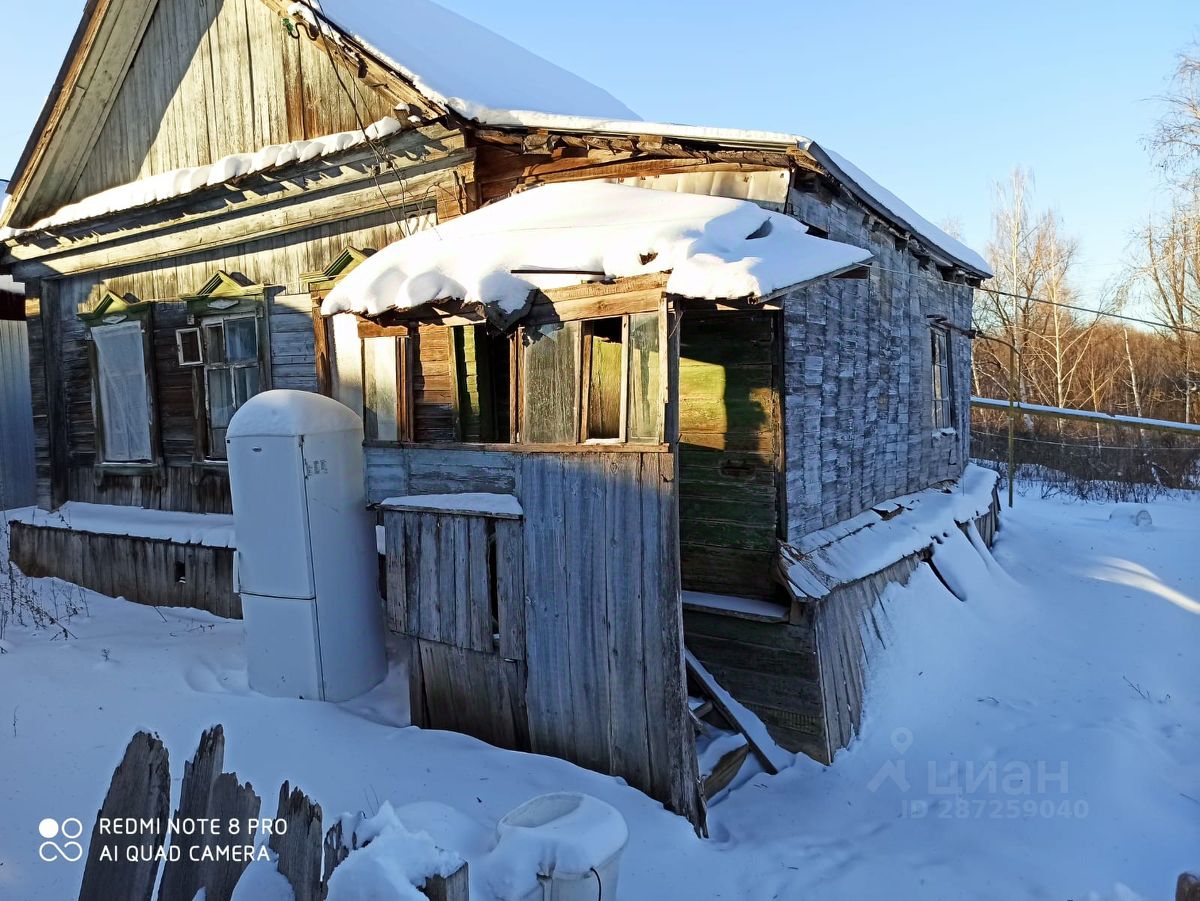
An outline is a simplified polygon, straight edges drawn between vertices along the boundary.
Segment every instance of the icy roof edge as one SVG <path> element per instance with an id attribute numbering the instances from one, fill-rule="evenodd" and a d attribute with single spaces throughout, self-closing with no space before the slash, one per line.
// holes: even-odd
<path id="1" fill-rule="evenodd" d="M 311 139 L 271 145 L 252 151 L 227 155 L 208 165 L 181 168 L 153 175 L 104 190 L 63 207 L 26 228 L 0 227 L 0 241 L 60 226 L 77 224 L 185 196 L 204 189 L 234 182 L 246 176 L 270 171 L 288 165 L 332 156 L 389 136 L 401 130 L 402 124 L 395 118 L 389 116 L 371 124 L 364 130 L 340 132 Z"/>

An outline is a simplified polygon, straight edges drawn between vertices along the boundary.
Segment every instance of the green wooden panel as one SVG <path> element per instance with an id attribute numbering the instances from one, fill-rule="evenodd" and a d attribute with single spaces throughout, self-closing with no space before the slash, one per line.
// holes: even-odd
<path id="1" fill-rule="evenodd" d="M 779 398 L 774 315 L 769 313 L 704 315 L 685 315 L 681 324 L 679 376 L 680 418 L 680 529 L 682 582 L 685 589 L 744 596 L 772 597 L 777 589 L 769 577 L 778 534 L 778 494 Z"/>

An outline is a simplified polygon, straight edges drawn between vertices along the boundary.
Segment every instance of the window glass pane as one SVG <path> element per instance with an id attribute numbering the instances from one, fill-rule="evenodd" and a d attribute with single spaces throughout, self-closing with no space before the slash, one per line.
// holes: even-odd
<path id="1" fill-rule="evenodd" d="M 365 434 L 368 439 L 385 440 L 398 440 L 399 434 L 397 415 L 397 339 L 392 336 L 363 339 L 364 407 L 364 424 Z"/>
<path id="2" fill-rule="evenodd" d="M 545 324 L 525 329 L 523 340 L 523 411 L 521 427 L 522 443 L 576 443 L 578 439 L 577 411 L 579 394 L 578 371 L 579 322 Z"/>
<path id="3" fill-rule="evenodd" d="M 102 441 L 104 460 L 111 462 L 132 462 L 149 461 L 152 456 L 150 429 L 150 401 L 147 381 L 142 329 L 138 322 L 95 327 L 91 333 L 96 346 L 99 412 L 103 427 Z"/>
<path id="4" fill-rule="evenodd" d="M 622 344 L 622 321 L 619 317 L 592 321 L 585 324 L 587 357 L 589 365 L 587 377 L 588 391 L 586 429 L 586 437 L 592 439 L 615 439 L 620 437 L 622 374 L 623 351 Z"/>
<path id="5" fill-rule="evenodd" d="M 222 321 L 215 321 L 204 325 L 206 356 L 206 361 L 211 364 L 217 364 L 226 362 L 225 343 Z"/>
<path id="6" fill-rule="evenodd" d="M 657 443 L 661 441 L 663 411 L 661 380 L 662 364 L 659 345 L 659 313 L 631 314 L 629 334 L 629 388 L 627 441 L 635 443 Z"/>
<path id="7" fill-rule="evenodd" d="M 210 428 L 223 428 L 227 426 L 235 408 L 231 372 L 226 369 L 216 369 L 207 371 L 207 393 L 209 420 Z"/>
<path id="8" fill-rule="evenodd" d="M 258 359 L 257 338 L 257 323 L 255 317 L 241 317 L 225 320 L 224 324 L 228 362 L 234 363 L 254 361 Z"/>
<path id="9" fill-rule="evenodd" d="M 235 411 L 239 408 L 251 397 L 258 393 L 260 389 L 260 374 L 257 366 L 250 366 L 233 369 L 234 405 Z"/>

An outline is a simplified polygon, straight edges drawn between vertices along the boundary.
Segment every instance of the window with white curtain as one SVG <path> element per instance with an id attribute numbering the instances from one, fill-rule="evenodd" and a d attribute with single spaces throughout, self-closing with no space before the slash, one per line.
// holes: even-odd
<path id="1" fill-rule="evenodd" d="M 96 395 L 102 457 L 105 462 L 132 463 L 148 463 L 153 461 L 150 399 L 142 325 L 137 321 L 95 326 L 91 330 L 96 356 Z"/>

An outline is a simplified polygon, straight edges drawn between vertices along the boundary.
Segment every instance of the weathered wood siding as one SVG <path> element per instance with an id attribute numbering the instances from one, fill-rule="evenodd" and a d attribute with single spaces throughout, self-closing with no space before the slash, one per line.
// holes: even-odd
<path id="1" fill-rule="evenodd" d="M 0 317 L 0 510 L 33 504 L 35 500 L 34 459 L 34 443 L 27 327 L 24 319 L 9 320 Z M 24 300 L 19 299 L 19 310 L 23 312 Z"/>
<path id="2" fill-rule="evenodd" d="M 791 541 L 860 513 L 872 505 L 960 475 L 969 453 L 970 340 L 958 332 L 952 333 L 953 391 L 956 401 L 957 434 L 937 434 L 933 431 L 929 316 L 942 316 L 959 329 L 971 328 L 972 288 L 944 280 L 886 230 L 872 230 L 869 218 L 856 207 L 815 194 L 792 191 L 792 206 L 799 219 L 828 231 L 829 238 L 869 249 L 876 256 L 868 279 L 827 280 L 796 292 L 786 300 L 784 318 L 786 389 L 784 430 L 786 443 L 787 534 Z"/>
<path id="3" fill-rule="evenodd" d="M 367 448 L 368 494 L 374 501 L 393 495 L 465 491 L 514 493 L 525 511 L 521 526 L 525 676 L 523 703 L 529 750 L 562 757 L 599 771 L 618 775 L 699 824 L 703 819 L 693 741 L 687 718 L 683 667 L 674 455 L 665 453 L 605 452 L 558 453 L 380 448 Z M 429 711 L 432 717 L 457 717 L 458 728 L 487 737 L 496 733 L 496 717 L 482 714 L 479 723 L 463 720 L 463 712 L 471 709 L 470 684 L 451 672 L 445 650 L 435 660 L 424 646 L 432 640 L 422 617 L 418 637 L 426 703 L 459 706 L 459 711 Z M 389 559 L 389 605 L 424 591 L 417 581 L 445 568 L 446 561 L 428 562 L 430 526 L 410 523 L 422 536 L 420 573 L 413 573 Z M 458 608 L 446 600 L 453 594 L 447 586 L 439 595 L 441 616 L 451 617 Z M 468 648 L 451 656 L 459 662 L 482 652 Z M 408 612 L 392 609 L 392 623 L 408 622 Z M 457 555 L 450 561 L 467 577 L 467 562 Z M 511 690 L 499 685 L 487 694 L 498 699 Z M 438 622 L 444 644 L 452 625 Z M 514 715 L 523 712 L 513 697 Z"/>
<path id="4" fill-rule="evenodd" d="M 219 268 L 272 288 L 267 324 L 272 358 L 269 369 L 272 386 L 316 390 L 311 300 L 300 291 L 303 276 L 328 264 L 346 246 L 381 248 L 395 238 L 395 226 L 390 214 L 377 214 L 216 251 L 42 282 L 38 315 L 31 319 L 31 361 L 37 447 L 38 503 L 48 507 L 70 500 L 197 512 L 230 512 L 230 501 L 225 467 L 197 464 L 192 372 L 177 365 L 175 330 L 187 324 L 183 295 L 194 294 Z M 94 469 L 97 453 L 90 368 L 84 340 L 85 328 L 76 313 L 91 308 L 104 290 L 156 301 L 152 318 L 155 388 L 164 468 L 146 475 L 111 475 Z M 50 452 L 50 429 L 57 418 L 62 450 L 61 472 L 55 479 Z M 56 413 L 54 399 L 61 403 L 61 413 Z"/>
<path id="5" fill-rule="evenodd" d="M 111 187 L 172 169 L 207 164 L 229 154 L 249 152 L 266 146 L 359 128 L 359 117 L 367 124 L 394 112 L 382 96 L 342 74 L 359 112 L 337 81 L 333 61 L 307 37 L 290 37 L 281 18 L 257 0 L 159 0 L 144 36 L 91 153 L 70 193 L 61 202 L 79 199 Z"/>
<path id="6" fill-rule="evenodd" d="M 233 549 L 34 526 L 14 521 L 10 527 L 10 553 L 12 561 L 29 577 L 53 576 L 103 594 L 161 607 L 189 607 L 202 609 L 223 617 L 241 618 L 241 600 L 233 591 Z"/>
<path id="7" fill-rule="evenodd" d="M 778 541 L 780 461 L 780 407 L 776 313 L 721 313 L 709 315 L 689 312 L 681 316 L 679 362 L 679 419 L 681 571 L 684 589 L 742 596 L 773 597 L 777 590 L 770 577 Z"/>

